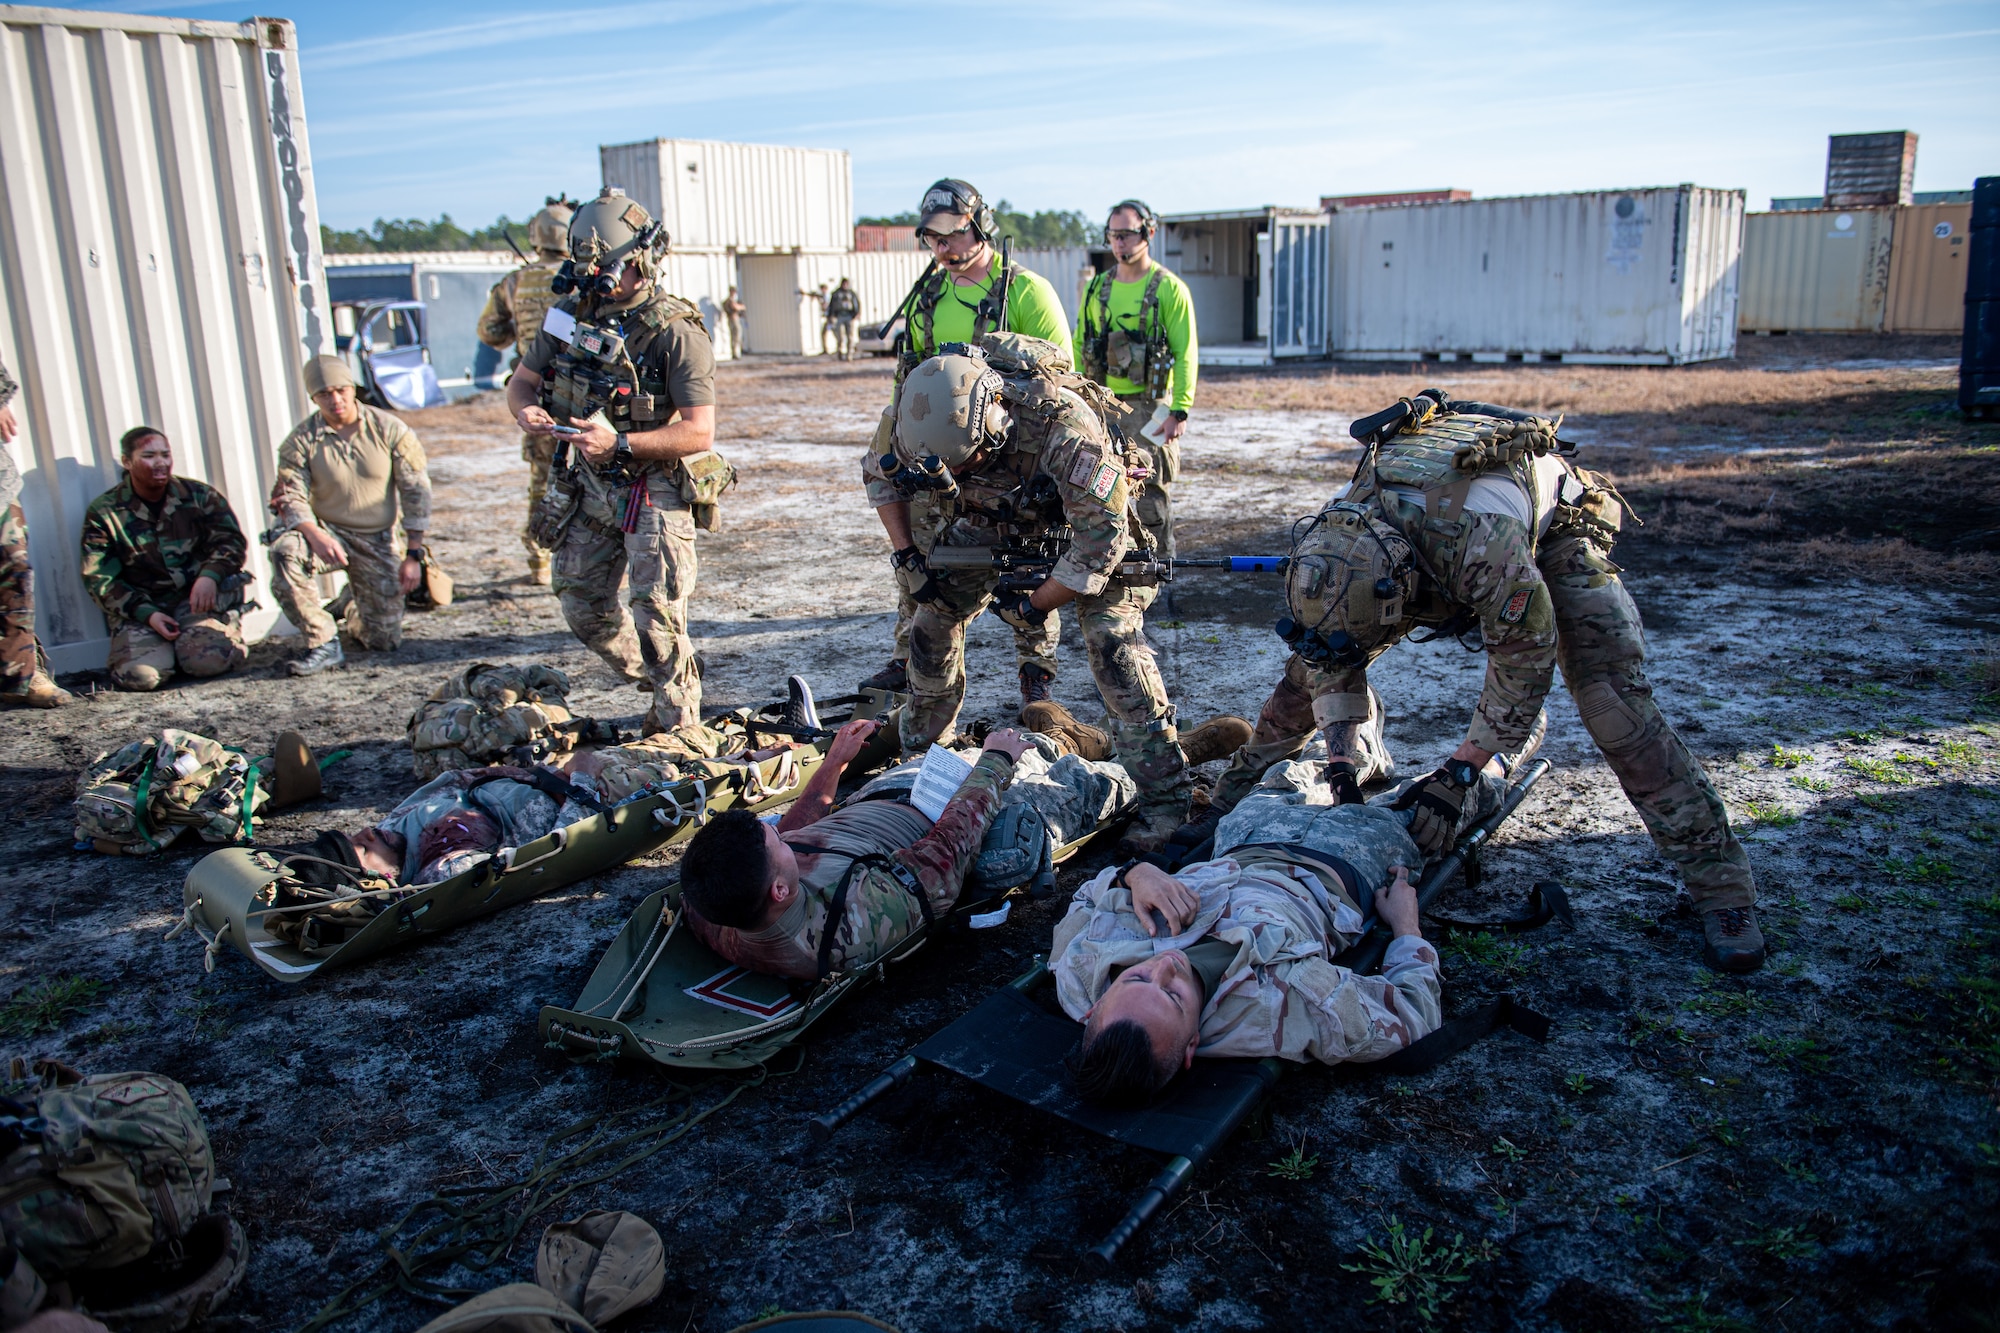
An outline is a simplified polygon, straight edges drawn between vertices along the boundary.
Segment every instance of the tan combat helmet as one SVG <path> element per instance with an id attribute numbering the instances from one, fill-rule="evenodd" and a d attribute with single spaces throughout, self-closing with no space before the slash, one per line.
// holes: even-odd
<path id="1" fill-rule="evenodd" d="M 969 354 L 945 354 L 930 358 L 908 374 L 898 395 L 894 451 L 904 464 L 916 464 L 934 454 L 946 468 L 959 468 L 981 450 L 1001 441 L 1011 421 L 1001 401 L 1002 378 L 974 348 Z"/>
<path id="2" fill-rule="evenodd" d="M 527 225 L 530 246 L 545 256 L 564 257 L 568 250 L 568 231 L 575 207 L 565 197 L 547 197 L 544 207 L 531 218 Z"/>
<path id="3" fill-rule="evenodd" d="M 1294 543 L 1287 568 L 1286 599 L 1288 615 L 1277 622 L 1277 632 L 1306 662 L 1323 670 L 1346 669 L 1364 665 L 1374 650 L 1397 639 L 1406 628 L 1416 591 L 1417 575 L 1414 552 L 1402 534 L 1363 505 L 1335 501 L 1313 519 Z"/>
<path id="4" fill-rule="evenodd" d="M 617 186 L 605 186 L 596 198 L 578 207 L 569 220 L 567 234 L 569 252 L 579 274 L 598 273 L 613 277 L 628 258 L 635 261 L 646 278 L 654 277 L 654 259 L 666 250 L 669 240 L 667 233 L 637 202 L 630 199 Z"/>

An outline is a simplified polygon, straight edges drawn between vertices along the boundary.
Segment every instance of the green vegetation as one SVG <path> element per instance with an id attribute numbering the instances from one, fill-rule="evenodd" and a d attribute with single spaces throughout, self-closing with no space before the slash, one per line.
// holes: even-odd
<path id="1" fill-rule="evenodd" d="M 1751 1333 L 1752 1325 L 1728 1315 L 1709 1311 L 1706 1306 L 1711 1294 L 1706 1288 L 1683 1297 L 1673 1306 L 1661 1311 L 1656 1321 L 1661 1327 L 1697 1333 Z"/>
<path id="2" fill-rule="evenodd" d="M 1846 765 L 1870 780 L 1889 785 L 1912 785 L 1913 779 L 1893 762 L 1876 758 L 1848 757 Z"/>
<path id="3" fill-rule="evenodd" d="M 1087 245 L 1100 240 L 1101 219 L 1094 219 L 1079 211 L 1045 210 L 1030 214 L 1016 210 L 1004 199 L 993 206 L 998 228 L 1002 235 L 1011 235 L 1017 248 L 1046 248 Z M 886 216 L 856 218 L 857 225 L 866 225 L 914 228 L 919 220 L 913 211 Z"/>
<path id="4" fill-rule="evenodd" d="M 1748 990 L 1738 989 L 1704 976 L 1696 984 L 1703 986 L 1703 993 L 1688 1002 L 1685 1007 L 1696 1012 L 1715 1017 L 1730 1017 L 1745 1016 L 1757 1010 L 1760 1006 L 1756 996 Z"/>
<path id="5" fill-rule="evenodd" d="M 1307 1155 L 1304 1150 L 1304 1141 L 1302 1140 L 1288 1154 L 1268 1163 L 1270 1176 L 1286 1180 L 1303 1182 L 1312 1178 L 1319 1159 L 1317 1155 Z"/>
<path id="6" fill-rule="evenodd" d="M 1956 767 L 1969 767 L 1979 762 L 1980 753 L 1976 747 L 1963 740 L 1948 740 L 1938 744 L 1936 748 L 1939 761 L 1946 765 Z"/>
<path id="7" fill-rule="evenodd" d="M 72 974 L 25 986 L 0 1007 L 0 1036 L 24 1037 L 57 1030 L 71 1017 L 86 1010 L 105 988 L 103 983 Z"/>
<path id="8" fill-rule="evenodd" d="M 1742 1240 L 1731 1242 L 1735 1247 L 1753 1249 L 1772 1259 L 1782 1261 L 1809 1258 L 1817 1254 L 1821 1248 L 1817 1237 L 1797 1225 L 1771 1228 Z"/>
<path id="9" fill-rule="evenodd" d="M 1931 884 L 1947 884 L 1956 880 L 1958 875 L 1953 863 L 1947 858 L 1926 853 L 1918 853 L 1910 858 L 1888 857 L 1882 861 L 1882 870 L 1891 878 L 1907 882 Z"/>
<path id="10" fill-rule="evenodd" d="M 1775 803 L 1752 801 L 1745 806 L 1746 812 L 1757 824 L 1779 829 L 1791 827 L 1799 822 L 1799 817 L 1794 811 Z"/>
<path id="11" fill-rule="evenodd" d="M 1385 1241 L 1370 1240 L 1363 1246 L 1363 1263 L 1342 1265 L 1343 1270 L 1365 1275 L 1377 1293 L 1368 1299 L 1370 1304 L 1411 1305 L 1424 1326 L 1434 1326 L 1443 1308 L 1455 1294 L 1453 1288 L 1469 1281 L 1471 1266 L 1492 1260 L 1494 1247 L 1485 1240 L 1467 1247 L 1461 1232 L 1448 1244 L 1434 1242 L 1434 1229 L 1427 1226 L 1420 1236 L 1409 1236 L 1399 1218 L 1391 1216 L 1389 1234 Z"/>
<path id="12" fill-rule="evenodd" d="M 1790 785 L 1805 791 L 1815 793 L 1825 793 L 1833 790 L 1833 784 L 1829 780 L 1811 775 L 1795 773 L 1788 778 Z"/>
<path id="13" fill-rule="evenodd" d="M 1871 905 L 1870 901 L 1863 896 L 1852 893 L 1844 893 L 1832 899 L 1832 906 L 1837 910 L 1845 912 L 1861 912 L 1867 910 Z"/>
<path id="14" fill-rule="evenodd" d="M 1527 1156 L 1527 1151 L 1503 1136 L 1498 1138 L 1490 1150 L 1494 1155 L 1503 1157 L 1511 1163 L 1518 1163 Z"/>
<path id="15" fill-rule="evenodd" d="M 1820 1073 L 1830 1068 L 1833 1051 L 1812 1037 L 1781 1038 L 1758 1033 L 1750 1038 L 1749 1047 L 1773 1063 L 1794 1067 L 1807 1072 Z"/>
<path id="16" fill-rule="evenodd" d="M 1458 958 L 1489 967 L 1508 976 L 1520 976 L 1526 972 L 1528 964 L 1526 944 L 1505 939 L 1497 935 L 1482 933 L 1454 935 L 1451 941 L 1450 948 Z"/>
<path id="17" fill-rule="evenodd" d="M 340 254 L 482 250 L 508 250 L 507 235 L 525 252 L 528 248 L 525 222 L 514 222 L 502 215 L 490 226 L 468 232 L 453 221 L 448 213 L 429 223 L 421 219 L 376 219 L 368 229 L 344 231 L 321 225 L 324 253 Z"/>
<path id="18" fill-rule="evenodd" d="M 1793 769 L 1814 760 L 1814 756 L 1810 752 L 1789 750 L 1780 744 L 1773 744 L 1770 762 L 1772 767 L 1783 769 Z"/>
<path id="19" fill-rule="evenodd" d="M 1572 1096 L 1581 1097 L 1592 1091 L 1595 1086 L 1583 1072 L 1575 1072 L 1567 1076 L 1564 1081 L 1564 1087 Z"/>

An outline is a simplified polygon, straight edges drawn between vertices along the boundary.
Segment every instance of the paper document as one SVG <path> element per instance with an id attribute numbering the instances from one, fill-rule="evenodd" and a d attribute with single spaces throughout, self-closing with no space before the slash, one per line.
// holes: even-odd
<path id="1" fill-rule="evenodd" d="M 573 342 L 576 329 L 576 321 L 573 315 L 553 306 L 546 311 L 542 329 L 557 339 L 564 342 Z"/>
<path id="2" fill-rule="evenodd" d="M 1163 403 L 1157 406 L 1149 421 L 1140 429 L 1140 434 L 1157 447 L 1166 444 L 1165 429 L 1170 416 L 1170 409 Z"/>
<path id="3" fill-rule="evenodd" d="M 934 744 L 925 756 L 911 792 L 911 804 L 934 822 L 940 818 L 945 807 L 971 772 L 973 765 L 950 750 Z"/>

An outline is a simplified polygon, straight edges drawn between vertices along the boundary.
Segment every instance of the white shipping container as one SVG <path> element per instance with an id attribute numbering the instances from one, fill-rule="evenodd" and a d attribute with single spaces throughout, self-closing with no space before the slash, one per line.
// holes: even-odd
<path id="1" fill-rule="evenodd" d="M 1073 331 L 1076 325 L 1083 293 L 1094 273 L 1091 248 L 1087 247 L 1018 248 L 1011 254 L 1015 263 L 1049 280 L 1061 301 L 1065 316 Z"/>
<path id="2" fill-rule="evenodd" d="M 1792 211 L 1752 214 L 1745 221 L 1739 324 L 1743 330 L 1757 332 L 1882 332 L 1888 305 L 1896 209 L 1881 207 Z"/>
<path id="3" fill-rule="evenodd" d="M 87 505 L 120 477 L 117 440 L 132 425 L 153 424 L 173 440 L 178 473 L 207 481 L 227 495 L 251 541 L 251 569 L 263 586 L 269 565 L 258 543 L 279 440 L 309 409 L 298 369 L 306 358 L 332 347 L 294 27 L 287 20 L 259 19 L 239 24 L 0 5 L 0 345 L 0 354 L 23 387 L 14 407 L 22 428 L 11 446 L 27 482 L 22 497 L 36 577 L 38 632 L 56 670 L 100 667 L 106 660 L 107 629 L 78 576 L 81 522 Z M 253 636 L 269 631 L 278 614 L 269 606 L 246 622 Z"/>
<path id="4" fill-rule="evenodd" d="M 599 148 L 603 184 L 618 186 L 666 225 L 674 246 L 682 250 L 790 251 L 795 249 L 846 252 L 853 241 L 851 162 L 845 151 L 692 140 L 656 139 Z"/>
<path id="5" fill-rule="evenodd" d="M 1331 225 L 1331 326 L 1334 355 L 1354 359 L 1529 360 L 1624 364 L 1677 364 L 1733 356 L 1737 321 L 1737 271 L 1743 231 L 1743 191 L 1684 186 L 1367 208 L 1333 213 Z"/>

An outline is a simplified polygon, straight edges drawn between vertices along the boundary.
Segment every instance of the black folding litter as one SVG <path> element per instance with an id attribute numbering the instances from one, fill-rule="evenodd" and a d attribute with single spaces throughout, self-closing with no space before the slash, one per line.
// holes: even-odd
<path id="1" fill-rule="evenodd" d="M 1112 1110 L 1085 1104 L 1074 1094 L 1065 1065 L 1083 1026 L 1039 1004 L 1033 993 L 1053 982 L 1045 962 L 1036 966 L 931 1037 L 836 1108 L 812 1119 L 811 1135 L 821 1143 L 869 1105 L 909 1079 L 924 1064 L 936 1066 L 1119 1143 L 1167 1156 L 1170 1160 L 1137 1197 L 1117 1226 L 1087 1253 L 1108 1266 L 1123 1246 L 1256 1109 L 1291 1065 L 1284 1060 L 1200 1059 L 1150 1106 L 1136 1110 Z M 1419 1073 L 1499 1027 L 1510 1027 L 1539 1041 L 1546 1038 L 1549 1020 L 1503 996 L 1453 1021 L 1387 1060 L 1356 1068 L 1393 1073 Z M 1454 851 L 1430 870 L 1418 887 L 1419 905 L 1428 906 L 1460 872 L 1476 882 L 1479 851 L 1550 767 L 1539 759 L 1524 772 L 1493 815 L 1467 832 Z M 1378 965 L 1389 936 L 1377 927 L 1337 961 L 1365 972 Z M 1549 909 L 1568 920 L 1568 905 L 1558 885 L 1536 885 L 1535 915 L 1546 921 Z"/>

